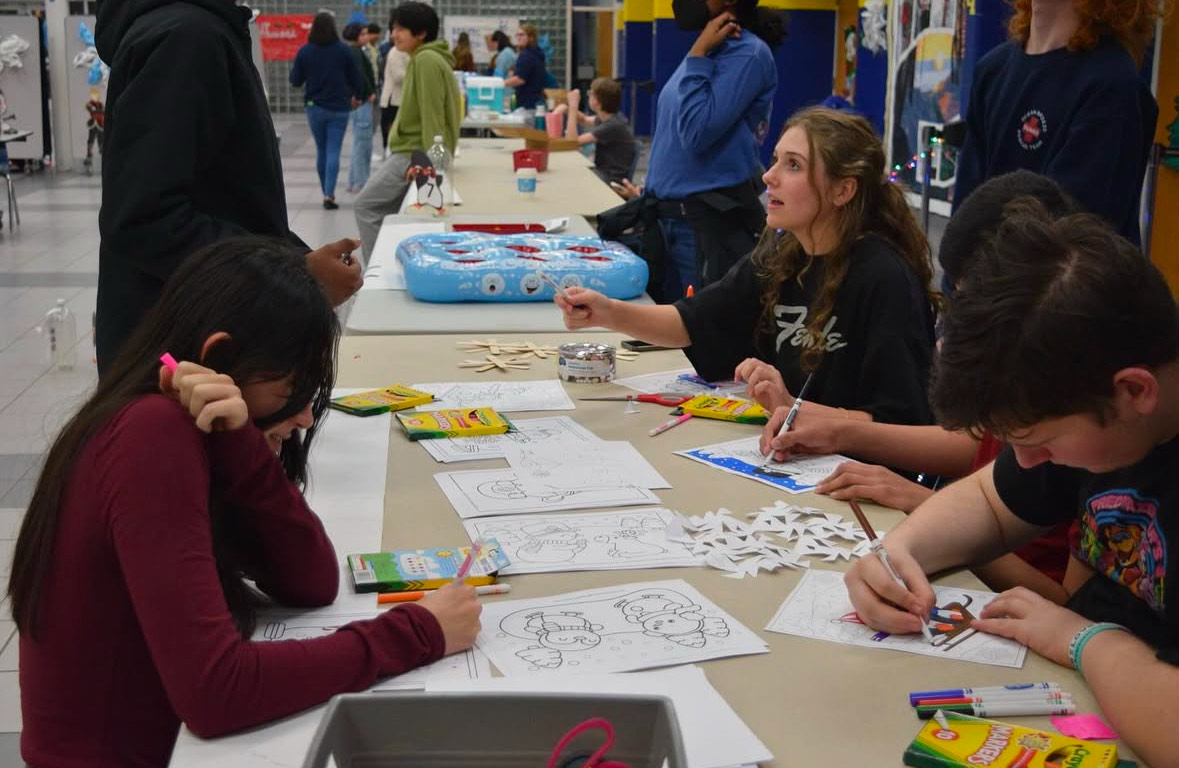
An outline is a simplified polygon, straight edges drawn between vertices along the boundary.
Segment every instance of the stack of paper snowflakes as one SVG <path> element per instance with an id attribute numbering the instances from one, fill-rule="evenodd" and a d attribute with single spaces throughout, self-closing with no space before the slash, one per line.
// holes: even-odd
<path id="1" fill-rule="evenodd" d="M 762 570 L 772 572 L 781 567 L 793 568 L 810 566 L 805 557 L 816 557 L 828 562 L 862 556 L 870 551 L 868 537 L 857 524 L 837 514 L 777 501 L 774 505 L 746 515 L 750 522 L 740 519 L 725 508 L 699 516 L 679 517 L 680 530 L 668 527 L 668 539 L 690 545 L 693 553 L 702 557 L 707 565 L 728 572 L 729 579 L 756 575 Z"/>

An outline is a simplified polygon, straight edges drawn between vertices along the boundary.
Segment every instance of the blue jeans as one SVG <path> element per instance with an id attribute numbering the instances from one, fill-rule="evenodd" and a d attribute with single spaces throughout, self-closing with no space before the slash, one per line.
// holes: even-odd
<path id="1" fill-rule="evenodd" d="M 351 113 L 351 122 L 353 133 L 353 140 L 351 154 L 349 176 L 349 188 L 356 190 L 362 189 L 369 179 L 371 168 L 372 142 L 374 130 L 374 122 L 373 105 L 366 102 Z"/>
<path id="2" fill-rule="evenodd" d="M 325 109 L 310 103 L 307 108 L 308 121 L 317 149 L 317 171 L 324 197 L 334 197 L 339 168 L 341 149 L 349 118 L 350 112 L 346 111 L 339 112 Z"/>
<path id="3" fill-rule="evenodd" d="M 694 230 L 687 220 L 662 218 L 657 221 L 664 240 L 665 264 L 666 268 L 664 284 L 665 300 L 671 302 L 683 297 L 688 287 L 698 283 L 697 270 L 696 238 Z"/>

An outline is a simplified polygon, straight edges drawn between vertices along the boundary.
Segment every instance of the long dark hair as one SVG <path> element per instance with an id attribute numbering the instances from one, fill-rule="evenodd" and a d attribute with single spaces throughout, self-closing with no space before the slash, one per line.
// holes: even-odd
<path id="1" fill-rule="evenodd" d="M 324 46 L 340 41 L 340 37 L 337 31 L 334 15 L 326 11 L 321 11 L 315 15 L 308 34 L 308 43 Z"/>
<path id="2" fill-rule="evenodd" d="M 932 288 L 932 268 L 928 244 L 899 186 L 886 180 L 884 150 L 869 121 L 856 114 L 813 106 L 796 112 L 785 124 L 783 133 L 795 126 L 805 131 L 810 150 L 808 173 L 810 186 L 818 195 L 820 179 L 815 179 L 816 158 L 822 158 L 829 179 L 854 178 L 857 182 L 855 195 L 837 211 L 838 246 L 823 257 L 824 269 L 821 284 L 809 312 L 806 328 L 815 343 L 807 346 L 800 357 L 803 370 L 814 371 L 820 363 L 825 347 L 821 342 L 823 328 L 834 309 L 835 298 L 849 268 L 851 246 L 869 234 L 887 241 L 913 272 L 934 310 L 940 308 L 941 298 Z M 761 329 L 774 329 L 774 309 L 785 281 L 801 279 L 813 261 L 793 234 L 766 228 L 751 257 L 764 284 Z"/>
<path id="3" fill-rule="evenodd" d="M 497 43 L 497 53 L 507 49 L 515 50 L 515 48 L 507 34 L 502 30 L 496 30 L 491 34 L 491 39 Z"/>
<path id="4" fill-rule="evenodd" d="M 201 361 L 203 365 L 230 376 L 238 385 L 291 378 L 291 394 L 284 408 L 254 423 L 263 428 L 280 422 L 300 412 L 310 403 L 317 425 L 284 442 L 280 458 L 289 479 L 303 486 L 307 479 L 307 450 L 327 408 L 334 375 L 338 321 L 323 291 L 307 269 L 304 253 L 281 241 L 261 238 L 240 238 L 219 243 L 188 257 L 167 283 L 160 298 L 101 379 L 94 393 L 62 429 L 49 451 L 18 536 L 8 587 L 15 622 L 21 632 L 35 638 L 44 583 L 52 558 L 62 507 L 70 487 L 74 465 L 90 440 L 123 408 L 146 395 L 158 394 L 159 357 L 167 350 L 180 360 Z M 234 522 L 241 519 L 219 497 L 218 489 L 211 486 L 209 509 L 218 573 L 230 612 L 243 636 L 252 633 L 257 596 L 243 581 L 242 572 L 231 554 L 238 536 Z M 204 341 L 220 330 L 230 335 L 201 358 Z"/>

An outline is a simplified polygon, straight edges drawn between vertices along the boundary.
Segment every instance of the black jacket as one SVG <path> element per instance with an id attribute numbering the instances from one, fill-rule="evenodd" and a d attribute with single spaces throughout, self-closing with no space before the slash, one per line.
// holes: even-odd
<path id="1" fill-rule="evenodd" d="M 248 21 L 251 12 L 229 0 L 104 0 L 97 17 L 96 32 L 97 53 L 112 66 L 107 96 L 103 160 L 103 204 L 99 218 L 101 241 L 96 327 L 97 358 L 100 372 L 109 365 L 178 265 L 195 250 L 229 237 L 248 234 L 280 236 L 303 245 L 289 230 L 281 163 L 273 125 L 258 72 L 252 63 Z"/>

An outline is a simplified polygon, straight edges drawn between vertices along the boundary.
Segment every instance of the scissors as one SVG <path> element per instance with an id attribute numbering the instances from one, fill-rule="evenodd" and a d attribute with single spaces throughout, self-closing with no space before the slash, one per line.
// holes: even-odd
<path id="1" fill-rule="evenodd" d="M 615 396 L 585 397 L 579 398 L 579 400 L 608 401 L 631 401 L 653 403 L 668 407 L 677 407 L 690 400 L 693 396 L 676 393 L 657 393 L 653 394 L 646 394 Z"/>

